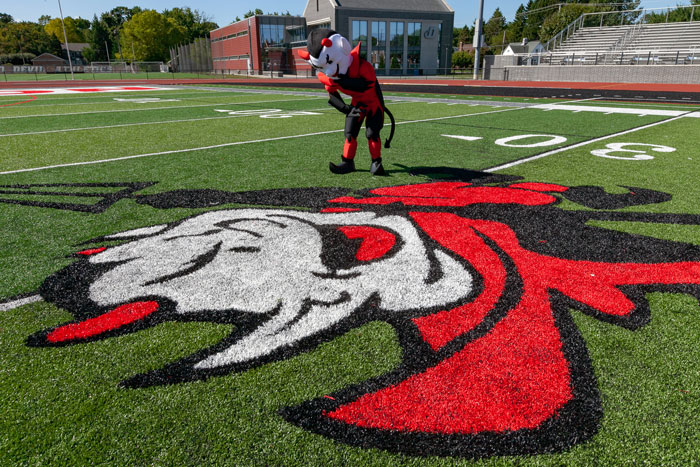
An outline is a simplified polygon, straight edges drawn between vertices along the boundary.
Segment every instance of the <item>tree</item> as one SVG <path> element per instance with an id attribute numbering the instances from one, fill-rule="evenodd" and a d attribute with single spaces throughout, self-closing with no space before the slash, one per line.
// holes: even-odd
<path id="1" fill-rule="evenodd" d="M 42 26 L 43 27 L 47 25 L 51 20 L 51 16 L 49 15 L 41 15 L 38 20 L 38 24 Z"/>
<path id="2" fill-rule="evenodd" d="M 519 42 L 524 38 L 523 32 L 525 24 L 525 7 L 521 4 L 517 10 L 513 21 L 507 25 L 506 30 L 506 40 L 508 43 L 513 42 Z"/>
<path id="3" fill-rule="evenodd" d="M 471 28 L 466 25 L 462 28 L 455 28 L 453 31 L 453 47 L 459 47 L 460 43 L 464 44 L 468 44 L 472 43 L 473 39 L 474 31 L 473 27 Z"/>
<path id="4" fill-rule="evenodd" d="M 186 31 L 185 42 L 191 42 L 198 38 L 207 37 L 210 31 L 218 28 L 217 24 L 213 22 L 203 13 L 201 13 L 197 10 L 191 10 L 189 7 L 181 8 L 176 7 L 171 10 L 164 10 L 163 15 L 174 20 L 176 24 L 182 27 Z"/>
<path id="5" fill-rule="evenodd" d="M 545 19 L 540 30 L 540 40 L 544 42 L 549 40 L 565 28 L 584 13 L 593 11 L 595 7 L 584 5 L 586 4 L 570 4 L 562 7 L 560 11 L 552 14 Z"/>
<path id="6" fill-rule="evenodd" d="M 244 14 L 244 19 L 258 15 L 262 15 L 264 14 L 262 10 L 257 8 L 253 11 L 254 10 L 250 10 Z"/>
<path id="7" fill-rule="evenodd" d="M 61 42 L 65 42 L 63 26 L 64 23 L 68 43 L 78 43 L 85 42 L 85 38 L 82 33 L 78 28 L 78 23 L 72 17 L 65 17 L 62 25 L 61 18 L 52 19 L 44 28 L 47 33 L 57 38 Z"/>
<path id="8" fill-rule="evenodd" d="M 529 0 L 526 9 L 527 14 L 525 18 L 522 35 L 531 40 L 540 40 L 540 28 L 547 16 L 557 11 L 558 6 L 548 10 L 547 7 L 551 7 L 561 2 L 558 0 Z"/>
<path id="9" fill-rule="evenodd" d="M 61 47 L 58 39 L 46 33 L 44 29 L 39 24 L 30 22 L 22 22 L 18 23 L 11 23 L 6 25 L 0 29 L 0 54 L 16 54 L 21 53 L 39 55 L 46 52 L 52 53 L 57 55 L 61 55 Z"/>
<path id="10" fill-rule="evenodd" d="M 0 13 L 0 25 L 6 25 L 14 22 L 14 20 L 12 16 L 8 14 L 4 13 Z"/>
<path id="11" fill-rule="evenodd" d="M 400 69 L 401 67 L 401 65 L 396 55 L 392 55 L 391 57 L 390 66 L 391 69 Z"/>
<path id="12" fill-rule="evenodd" d="M 107 29 L 106 25 L 94 15 L 88 37 L 89 48 L 83 49 L 83 56 L 87 62 L 102 61 L 108 61 L 107 49 L 111 43 L 110 33 Z"/>
<path id="13" fill-rule="evenodd" d="M 169 59 L 169 48 L 184 40 L 186 33 L 185 29 L 173 20 L 154 10 L 146 10 L 136 14 L 123 26 L 120 38 L 123 58 L 127 58 L 138 61 L 165 61 Z"/>
<path id="14" fill-rule="evenodd" d="M 74 20 L 75 22 L 77 31 L 85 38 L 87 38 L 87 36 L 91 27 L 91 22 L 88 20 L 79 17 Z"/>
<path id="15" fill-rule="evenodd" d="M 459 51 L 452 54 L 452 68 L 469 68 L 473 67 L 474 63 L 474 54 L 466 51 Z"/>
<path id="16" fill-rule="evenodd" d="M 529 0 L 524 10 L 519 10 L 520 15 L 515 18 L 518 22 L 523 18 L 521 25 L 513 26 L 513 34 L 512 39 L 526 37 L 532 40 L 543 40 L 559 32 L 577 18 L 575 12 L 619 12 L 620 14 L 603 15 L 602 20 L 603 25 L 609 25 L 630 24 L 638 17 L 639 13 L 630 13 L 639 7 L 640 0 L 579 0 L 566 4 L 559 0 Z M 558 27 L 559 31 L 552 31 Z M 519 37 L 515 33 L 520 32 Z M 568 23 L 564 22 L 570 19 Z"/>
<path id="17" fill-rule="evenodd" d="M 100 19 L 113 37 L 117 37 L 124 24 L 130 20 L 136 14 L 142 11 L 140 7 L 129 8 L 120 6 L 113 9 L 108 12 L 104 13 L 100 16 Z"/>
<path id="18" fill-rule="evenodd" d="M 502 44 L 503 40 L 503 34 L 506 28 L 506 20 L 499 8 L 496 8 L 492 16 L 484 26 L 483 34 L 484 34 L 486 43 L 493 47 Z"/>
<path id="19" fill-rule="evenodd" d="M 119 40 L 123 25 L 127 22 L 136 14 L 142 11 L 140 7 L 129 8 L 120 6 L 113 9 L 108 12 L 104 13 L 100 16 L 100 21 L 108 32 L 109 36 L 108 42 L 111 56 L 117 57 L 120 46 Z"/>

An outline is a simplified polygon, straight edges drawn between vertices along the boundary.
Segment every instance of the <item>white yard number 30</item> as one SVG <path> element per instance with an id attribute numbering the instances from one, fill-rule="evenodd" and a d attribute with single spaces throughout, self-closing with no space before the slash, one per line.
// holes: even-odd
<path id="1" fill-rule="evenodd" d="M 600 149 L 591 151 L 591 154 L 599 157 L 622 160 L 650 160 L 654 159 L 654 156 L 647 154 L 645 150 L 628 149 L 629 146 L 640 146 L 649 147 L 651 151 L 663 153 L 668 153 L 676 151 L 676 148 L 661 145 L 640 143 L 611 143 L 606 145 L 606 149 Z M 620 155 L 619 153 L 628 153 L 624 155 Z"/>

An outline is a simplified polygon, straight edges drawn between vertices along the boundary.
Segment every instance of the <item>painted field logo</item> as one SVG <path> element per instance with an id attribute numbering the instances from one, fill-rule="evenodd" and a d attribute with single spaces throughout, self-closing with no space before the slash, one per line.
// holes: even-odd
<path id="1" fill-rule="evenodd" d="M 376 189 L 350 197 L 341 189 L 276 190 L 244 193 L 182 191 L 145 196 L 124 192 L 141 203 L 164 208 L 232 203 L 313 207 L 315 212 L 278 209 L 232 209 L 212 211 L 171 224 L 124 232 L 93 241 L 120 245 L 80 251 L 79 260 L 47 279 L 39 291 L 43 298 L 71 311 L 77 321 L 31 335 L 28 345 L 49 346 L 77 344 L 131 332 L 171 320 L 196 320 L 235 324 L 235 332 L 220 343 L 153 372 L 136 375 L 120 384 L 128 388 L 177 383 L 237 372 L 298 354 L 370 321 L 383 320 L 393 325 L 403 348 L 404 362 L 391 373 L 279 412 L 285 419 L 313 432 L 359 446 L 414 454 L 476 457 L 561 451 L 596 435 L 602 415 L 601 402 L 586 347 L 569 314 L 571 307 L 618 326 L 635 329 L 649 322 L 650 312 L 644 293 L 657 290 L 688 293 L 700 298 L 700 247 L 622 233 L 587 225 L 589 219 L 700 224 L 698 216 L 612 212 L 622 207 L 663 202 L 670 195 L 631 187 L 629 193 L 611 195 L 598 188 L 492 180 L 488 183 L 441 182 Z M 556 206 L 562 198 L 594 209 L 567 211 Z M 318 200 L 328 200 L 324 209 L 318 209 Z"/>

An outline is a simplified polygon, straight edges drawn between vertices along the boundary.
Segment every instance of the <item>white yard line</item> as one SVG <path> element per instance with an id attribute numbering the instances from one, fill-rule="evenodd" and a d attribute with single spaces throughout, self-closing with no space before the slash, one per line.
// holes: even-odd
<path id="1" fill-rule="evenodd" d="M 694 110 L 681 115 L 675 116 L 671 118 L 627 130 L 613 134 L 600 137 L 585 141 L 561 148 L 549 151 L 533 156 L 508 163 L 487 169 L 483 172 L 495 172 L 509 168 L 546 157 L 601 141 L 632 133 L 668 123 L 690 116 L 696 112 Z"/>
<path id="2" fill-rule="evenodd" d="M 236 118 L 249 117 L 258 117 L 258 115 L 235 115 L 231 116 L 207 117 L 192 119 L 183 119 L 152 122 L 143 122 L 122 124 L 101 126 L 92 127 L 74 128 L 33 132 L 6 134 L 0 134 L 0 138 L 4 137 L 23 136 L 30 136 L 44 134 L 92 130 L 118 128 L 137 126 L 156 125 L 176 123 L 191 122 Z M 325 111 L 329 109 L 327 108 L 317 109 L 303 110 L 310 112 Z"/>
<path id="3" fill-rule="evenodd" d="M 203 93 L 196 95 L 193 93 L 187 93 L 196 97 L 187 97 L 173 96 L 170 90 L 171 95 L 159 94 L 149 94 L 146 98 L 142 95 L 130 94 L 126 94 L 115 97 L 108 98 L 103 96 L 99 97 L 95 96 L 78 96 L 83 98 L 75 100 L 96 99 L 103 99 L 97 102 L 66 102 L 67 98 L 61 99 L 44 99 L 31 102 L 31 109 L 43 107 L 63 107 L 108 104 L 128 104 L 133 102 L 116 101 L 115 99 L 153 99 L 151 98 L 175 99 L 181 101 L 221 98 L 221 95 L 211 95 Z M 56 103 L 34 104 L 33 102 L 46 102 L 51 100 L 58 101 L 62 101 L 62 103 Z M 258 93 L 239 93 L 242 95 L 258 95 Z M 0 98 L 0 104 L 5 102 Z"/>
<path id="4" fill-rule="evenodd" d="M 336 130 L 270 138 L 255 140 L 226 143 L 216 145 L 151 153 L 127 156 L 101 160 L 70 163 L 16 170 L 0 172 L 0 175 L 6 175 L 67 167 L 90 165 L 140 158 L 199 151 L 234 146 L 300 138 L 344 132 L 344 129 Z M 408 124 L 438 121 L 459 118 L 472 117 L 482 115 L 506 112 L 522 109 L 524 107 L 518 107 L 484 112 L 460 115 L 417 120 L 402 122 L 397 122 L 397 126 Z"/>
<path id="5" fill-rule="evenodd" d="M 0 138 L 4 137 L 25 136 L 31 136 L 35 135 L 56 133 L 105 129 L 119 128 L 135 126 L 158 125 L 165 124 L 214 120 L 247 117 L 259 117 L 258 113 L 248 115 L 234 115 L 214 117 L 206 117 L 191 119 L 185 119 L 171 120 L 152 122 L 142 122 L 122 124 L 88 127 L 73 128 L 32 132 L 5 134 L 0 134 Z M 313 109 L 305 109 L 302 111 L 311 112 L 320 112 L 334 110 L 332 107 L 328 107 Z M 396 104 L 411 103 L 406 101 L 394 103 Z M 290 112 L 294 112 L 292 109 Z"/>
<path id="6" fill-rule="evenodd" d="M 576 112 L 589 112 L 611 114 L 624 114 L 644 116 L 661 116 L 672 117 L 684 115 L 700 118 L 700 113 L 694 114 L 687 115 L 689 111 L 683 111 L 659 109 L 627 108 L 612 106 L 588 106 L 574 105 L 552 104 L 539 104 L 532 108 L 548 111 L 555 110 L 560 110 Z"/>
<path id="7" fill-rule="evenodd" d="M 342 132 L 345 130 L 333 130 L 331 131 L 320 132 L 305 134 L 279 137 L 256 140 L 236 142 L 200 147 L 158 152 L 127 156 L 101 160 L 80 162 L 63 164 L 26 169 L 13 170 L 13 171 L 0 172 L 0 175 L 12 174 L 37 171 L 58 168 L 98 164 L 140 158 L 163 155 L 200 151 L 233 146 L 291 139 L 322 135 Z"/>
<path id="8" fill-rule="evenodd" d="M 329 131 L 254 140 L 226 143 L 216 145 L 134 155 L 100 160 L 70 163 L 0 172 L 0 175 L 6 175 L 67 167 L 89 165 L 140 158 L 197 151 L 242 145 L 301 138 L 342 132 L 345 130 L 333 130 Z M 476 113 L 399 122 L 395 125 L 400 125 L 430 122 L 500 113 L 533 108 L 534 106 L 515 107 Z M 575 145 L 532 157 L 539 158 L 569 149 L 600 140 L 610 138 L 618 135 L 611 135 Z M 682 116 L 619 133 L 624 134 L 686 116 Z M 562 104 L 597 100 L 597 98 L 592 98 L 562 102 Z M 516 165 L 535 159 L 529 158 L 510 163 Z M 487 170 L 494 171 L 503 169 L 507 166 L 499 166 Z"/>
<path id="9" fill-rule="evenodd" d="M 85 112 L 79 112 L 55 114 L 26 115 L 14 116 L 0 117 L 0 119 L 38 118 L 43 117 L 58 117 L 80 115 L 84 115 L 121 112 L 135 112 L 157 110 L 165 110 L 187 108 L 207 107 L 231 105 L 264 104 L 262 103 L 293 102 L 300 102 L 321 99 L 321 97 L 317 98 L 301 99 L 266 100 L 262 101 L 237 102 L 221 103 L 194 105 L 176 106 L 170 106 L 150 108 L 122 109 Z"/>

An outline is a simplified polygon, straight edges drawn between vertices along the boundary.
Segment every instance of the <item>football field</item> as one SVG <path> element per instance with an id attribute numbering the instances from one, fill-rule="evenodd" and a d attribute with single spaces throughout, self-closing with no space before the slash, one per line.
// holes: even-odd
<path id="1" fill-rule="evenodd" d="M 0 406 L 0 465 L 470 465 L 563 465 L 612 464 L 691 465 L 700 454 L 700 105 L 644 99 L 491 97 L 444 94 L 384 93 L 396 122 L 394 138 L 382 155 L 386 177 L 372 177 L 364 129 L 360 134 L 355 173 L 334 176 L 327 167 L 342 155 L 344 116 L 328 105 L 328 94 L 317 90 L 214 86 L 141 86 L 0 93 Z M 387 117 L 381 139 L 391 133 Z"/>

